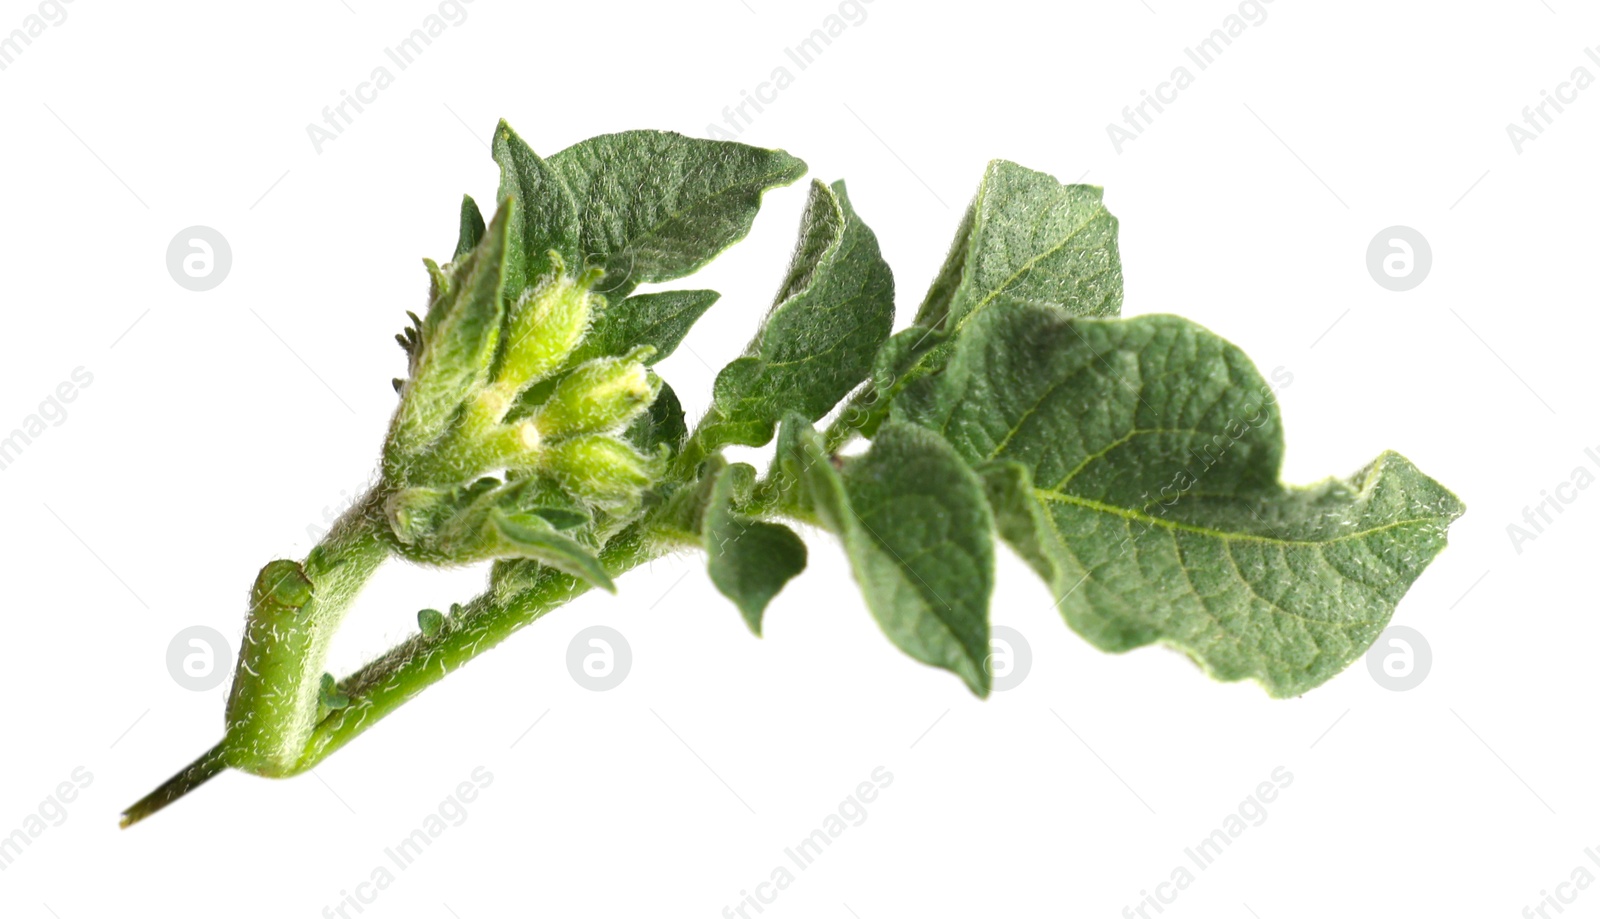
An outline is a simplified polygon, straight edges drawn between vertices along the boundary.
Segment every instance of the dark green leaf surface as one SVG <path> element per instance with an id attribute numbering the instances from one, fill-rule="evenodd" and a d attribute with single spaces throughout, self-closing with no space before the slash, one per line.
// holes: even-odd
<path id="1" fill-rule="evenodd" d="M 806 545 L 795 532 L 782 524 L 751 519 L 734 510 L 735 499 L 747 496 L 754 477 L 754 469 L 746 464 L 723 465 L 715 472 L 702 523 L 702 543 L 708 555 L 708 573 L 714 585 L 737 606 L 753 633 L 761 635 L 763 611 L 789 580 L 804 570 L 807 560 Z"/>
<path id="2" fill-rule="evenodd" d="M 698 139 L 664 131 L 629 131 L 586 139 L 552 156 L 549 162 L 570 188 L 579 208 L 582 231 L 581 245 L 585 267 L 603 267 L 607 273 L 595 289 L 611 298 L 622 298 L 639 284 L 671 280 L 691 274 L 748 233 L 766 190 L 792 183 L 806 171 L 804 163 L 782 151 L 764 149 L 733 142 Z"/>
<path id="3" fill-rule="evenodd" d="M 988 604 L 993 584 L 993 520 L 979 479 L 944 440 L 927 429 L 905 424 L 886 424 L 866 455 L 849 461 L 841 472 L 823 449 L 820 436 L 799 416 L 790 415 L 779 438 L 778 459 L 782 477 L 799 490 L 799 502 L 825 526 L 840 536 L 870 610 L 890 640 L 914 659 L 956 672 L 980 697 L 988 693 L 991 677 L 983 663 L 989 653 Z"/>
<path id="4" fill-rule="evenodd" d="M 653 364 L 665 359 L 676 349 L 695 323 L 721 296 L 718 292 L 710 290 L 673 290 L 628 297 L 606 307 L 571 362 L 575 363 L 593 357 L 626 355 L 642 344 L 657 349 L 647 362 Z"/>
<path id="5" fill-rule="evenodd" d="M 916 325 L 956 330 L 973 315 L 995 305 L 1011 303 L 1050 304 L 1080 316 L 1116 316 L 1121 310 L 1123 283 L 1117 240 L 1118 221 L 1104 207 L 1099 186 L 1061 184 L 1053 177 L 1004 160 L 991 161 L 943 267 L 918 314 Z"/>
<path id="6" fill-rule="evenodd" d="M 893 414 L 942 433 L 969 464 L 982 469 L 1001 533 L 1051 585 L 1068 624 L 1104 650 L 1121 651 L 1158 641 L 1183 649 L 1218 679 L 1255 678 L 1277 697 L 1298 694 L 1329 679 L 1367 649 L 1388 622 L 1398 600 L 1445 543 L 1446 528 L 1464 509 L 1457 498 L 1397 454 L 1386 453 L 1351 478 L 1291 489 L 1278 482 L 1284 441 L 1273 391 L 1238 349 L 1196 324 L 1175 316 L 1143 316 L 1128 320 L 1076 319 L 1048 307 L 1020 307 L 977 317 L 963 336 L 947 370 L 906 390 Z"/>
<path id="7" fill-rule="evenodd" d="M 479 208 L 470 196 L 463 196 L 460 212 L 460 221 L 457 246 L 452 256 L 452 261 L 457 261 L 475 247 L 485 232 L 485 223 Z"/>
<path id="8" fill-rule="evenodd" d="M 1061 183 L 1051 176 L 999 159 L 989 164 L 974 200 L 970 203 L 942 267 L 929 290 L 912 326 L 896 334 L 878 354 L 873 370 L 873 386 L 879 396 L 854 425 L 870 437 L 895 395 L 913 382 L 943 368 L 962 328 L 971 318 L 987 310 L 1030 304 L 1047 304 L 1081 317 L 1114 316 L 1120 312 L 1123 295 L 1117 219 L 1105 209 L 1100 187 Z"/>
<path id="9" fill-rule="evenodd" d="M 502 543 L 494 554 L 496 558 L 523 557 L 532 559 L 585 581 L 596 587 L 615 593 L 615 585 L 591 547 L 559 531 L 542 517 L 532 514 L 507 514 L 496 510 L 489 518 Z"/>
<path id="10" fill-rule="evenodd" d="M 517 219 L 512 228 L 507 263 L 507 292 L 513 299 L 552 268 L 549 252 L 554 250 L 571 272 L 579 264 L 579 210 L 572 194 L 550 162 L 541 159 L 503 120 L 495 132 L 493 155 L 501 170 L 498 200 L 514 197 L 519 205 Z"/>
<path id="11" fill-rule="evenodd" d="M 624 437 L 647 455 L 653 455 L 661 445 L 666 445 L 673 454 L 681 450 L 688 434 L 684 411 L 675 393 L 669 385 L 663 381 L 655 400 L 651 404 L 648 411 L 638 417 L 624 432 Z"/>
<path id="12" fill-rule="evenodd" d="M 866 378 L 878 350 L 888 335 L 893 322 L 893 276 L 880 253 L 875 235 L 854 213 L 841 180 L 830 187 L 814 181 L 793 261 L 771 312 L 744 356 L 723 368 L 715 383 L 713 411 L 701 425 L 706 446 L 735 443 L 759 446 L 770 441 L 777 422 L 787 412 L 796 412 L 815 422 Z"/>

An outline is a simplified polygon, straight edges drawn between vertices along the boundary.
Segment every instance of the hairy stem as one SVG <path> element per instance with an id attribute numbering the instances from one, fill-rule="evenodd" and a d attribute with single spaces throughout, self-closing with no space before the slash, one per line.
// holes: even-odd
<path id="1" fill-rule="evenodd" d="M 120 827 L 126 828 L 155 813 L 187 794 L 228 768 L 223 743 L 219 743 L 199 758 L 136 803 L 125 810 L 121 816 Z"/>
<path id="2" fill-rule="evenodd" d="M 431 636 L 415 635 L 340 682 L 339 690 L 350 698 L 347 707 L 330 713 L 311 729 L 292 766 L 270 774 L 281 778 L 308 770 L 440 679 L 525 626 L 589 590 L 590 584 L 550 568 L 529 566 L 535 573 L 526 582 L 485 592 L 447 619 L 444 627 Z M 171 804 L 230 766 L 230 739 L 225 739 L 123 813 L 122 827 L 127 827 Z M 638 524 L 613 539 L 599 555 L 607 570 L 616 575 L 671 551 L 646 537 L 644 525 Z"/>
<path id="3" fill-rule="evenodd" d="M 858 389 L 836 417 L 823 432 L 824 448 L 829 454 L 835 453 L 864 431 L 874 431 L 887 415 L 889 400 L 882 397 L 870 381 L 865 387 Z"/>
<path id="4" fill-rule="evenodd" d="M 257 579 L 228 707 L 225 755 L 229 766 L 264 775 L 290 775 L 318 719 L 320 684 L 331 640 L 354 598 L 389 552 L 379 534 L 384 526 L 382 489 L 373 489 L 344 514 L 302 564 L 280 559 L 266 565 Z"/>
<path id="5" fill-rule="evenodd" d="M 531 581 L 513 590 L 489 591 L 474 599 L 446 621 L 445 627 L 430 637 L 418 633 L 340 682 L 339 690 L 349 696 L 349 704 L 317 723 L 294 771 L 303 773 L 431 685 L 527 625 L 591 589 L 587 582 L 547 567 L 540 567 Z M 607 571 L 617 575 L 662 554 L 635 527 L 613 539 L 599 555 Z"/>
<path id="6" fill-rule="evenodd" d="M 711 418 L 715 413 L 714 407 L 700 422 L 687 440 L 682 449 L 672 460 L 671 474 L 681 480 L 692 480 L 697 467 L 716 449 L 707 446 L 705 439 L 708 429 L 706 419 Z"/>

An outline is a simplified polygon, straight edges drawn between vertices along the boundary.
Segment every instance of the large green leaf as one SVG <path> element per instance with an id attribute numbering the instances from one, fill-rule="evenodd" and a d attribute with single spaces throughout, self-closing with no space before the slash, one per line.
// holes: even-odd
<path id="1" fill-rule="evenodd" d="M 1051 585 L 1067 623 L 1102 649 L 1120 651 L 1159 641 L 1183 650 L 1219 679 L 1255 678 L 1277 697 L 1301 693 L 1336 675 L 1374 641 L 1408 587 L 1445 544 L 1447 525 L 1464 510 L 1460 500 L 1397 454 L 1386 453 L 1352 477 L 1297 489 L 1279 484 L 1283 439 L 1274 393 L 1239 349 L 1192 322 L 1173 316 L 1143 316 L 1128 320 L 1077 319 L 1049 307 L 1024 306 L 975 318 L 944 373 L 918 382 L 898 399 L 892 415 L 941 432 L 968 463 L 983 470 L 1001 533 Z"/>
<path id="2" fill-rule="evenodd" d="M 794 183 L 805 171 L 805 163 L 783 152 L 732 142 L 691 138 L 672 132 L 641 130 L 596 136 L 555 153 L 548 161 L 573 192 L 580 214 L 582 252 L 588 267 L 603 267 L 607 273 L 595 289 L 618 300 L 639 284 L 665 281 L 691 274 L 748 233 L 765 190 Z"/>
<path id="3" fill-rule="evenodd" d="M 779 473 L 801 508 L 841 538 L 870 610 L 890 640 L 914 659 L 956 672 L 980 697 L 988 694 L 991 678 L 984 662 L 989 653 L 988 603 L 993 584 L 993 520 L 979 479 L 944 439 L 926 429 L 906 424 L 885 424 L 866 455 L 846 461 L 842 472 L 824 450 L 820 435 L 799 415 L 790 415 L 784 422 L 777 449 Z"/>
<path id="4" fill-rule="evenodd" d="M 759 446 L 770 441 L 777 422 L 788 412 L 796 412 L 815 422 L 866 378 L 877 351 L 888 335 L 893 321 L 893 275 L 880 253 L 875 235 L 854 213 L 841 180 L 830 187 L 814 181 L 793 260 L 773 308 L 744 356 L 723 368 L 715 383 L 713 408 L 701 425 L 701 440 L 708 447 L 731 443 Z"/>
<path id="5" fill-rule="evenodd" d="M 579 210 L 571 192 L 551 162 L 542 159 L 502 120 L 496 129 L 492 152 L 501 169 L 498 200 L 515 197 L 519 206 L 517 219 L 511 230 L 510 253 L 507 262 L 507 292 L 513 299 L 553 267 L 549 253 L 553 250 L 571 271 L 579 261 Z"/>
<path id="6" fill-rule="evenodd" d="M 782 524 L 751 519 L 735 510 L 736 501 L 748 495 L 754 479 L 754 468 L 746 464 L 723 465 L 719 461 L 711 471 L 712 481 L 701 524 L 701 540 L 708 557 L 708 573 L 714 585 L 738 607 L 752 632 L 760 636 L 764 609 L 791 579 L 804 570 L 807 562 L 807 547 L 795 532 Z"/>

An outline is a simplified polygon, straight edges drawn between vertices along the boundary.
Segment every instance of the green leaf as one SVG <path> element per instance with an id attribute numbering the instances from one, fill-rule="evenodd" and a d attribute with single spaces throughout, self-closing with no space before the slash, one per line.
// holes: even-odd
<path id="1" fill-rule="evenodd" d="M 780 476 L 800 505 L 841 538 L 870 610 L 889 639 L 914 659 L 956 672 L 979 697 L 988 694 L 991 677 L 983 663 L 989 654 L 987 608 L 993 585 L 993 520 L 979 478 L 942 438 L 926 429 L 906 424 L 886 423 L 866 455 L 848 461 L 842 472 L 823 448 L 821 438 L 801 416 L 786 418 L 777 449 Z"/>
<path id="2" fill-rule="evenodd" d="M 1077 319 L 1048 307 L 1022 307 L 978 317 L 964 335 L 947 370 L 905 391 L 892 415 L 942 433 L 968 463 L 982 468 L 1001 534 L 1050 584 L 1067 623 L 1103 650 L 1122 651 L 1158 641 L 1181 649 L 1219 680 L 1256 679 L 1275 697 L 1299 694 L 1331 678 L 1367 649 L 1385 626 L 1404 592 L 1445 544 L 1447 525 L 1465 510 L 1456 497 L 1397 454 L 1387 452 L 1351 478 L 1295 489 L 1278 482 L 1284 441 L 1274 392 L 1240 350 L 1191 321 L 1163 314 L 1126 320 Z"/>
<path id="3" fill-rule="evenodd" d="M 508 482 L 493 492 L 492 503 L 506 514 L 538 516 L 557 530 L 570 530 L 592 523 L 592 515 L 571 496 L 561 490 L 555 482 L 544 476 L 529 476 Z"/>
<path id="4" fill-rule="evenodd" d="M 703 542 L 704 521 L 719 474 L 729 464 L 721 454 L 713 454 L 698 467 L 695 476 L 683 482 L 669 483 L 663 487 L 663 504 L 649 517 L 649 526 L 652 537 L 659 540 L 662 545 L 690 545 Z"/>
<path id="5" fill-rule="evenodd" d="M 688 433 L 684 411 L 676 395 L 669 385 L 662 381 L 659 392 L 647 411 L 636 419 L 623 433 L 624 438 L 640 448 L 646 454 L 656 453 L 661 445 L 666 445 L 673 454 L 682 449 Z"/>
<path id="6" fill-rule="evenodd" d="M 390 496 L 383 509 L 396 540 L 393 547 L 409 560 L 436 565 L 460 565 L 501 557 L 529 555 L 521 545 L 510 545 L 495 520 L 504 516 L 521 526 L 542 531 L 584 533 L 594 521 L 593 515 L 547 476 L 528 476 L 503 483 L 494 477 L 482 477 L 469 484 L 447 489 L 416 487 L 402 489 Z"/>
<path id="7" fill-rule="evenodd" d="M 804 174 L 806 164 L 782 151 L 762 149 L 734 142 L 697 139 L 670 132 L 641 130 L 596 136 L 552 155 L 549 162 L 573 192 L 581 215 L 583 265 L 604 267 L 606 274 L 595 289 L 615 299 L 623 297 L 639 284 L 666 281 L 691 274 L 748 233 L 765 190 L 790 184 Z"/>
<path id="8" fill-rule="evenodd" d="M 560 532 L 542 517 L 531 514 L 508 514 L 496 510 L 490 519 L 502 541 L 502 551 L 497 552 L 495 557 L 519 556 L 533 559 L 613 593 L 617 592 L 614 583 L 591 547 Z"/>
<path id="9" fill-rule="evenodd" d="M 445 626 L 445 616 L 440 611 L 430 608 L 426 608 L 418 611 L 417 618 L 419 631 L 424 637 L 431 638 L 437 636 Z"/>
<path id="10" fill-rule="evenodd" d="M 1099 186 L 1060 183 L 1051 176 L 1001 159 L 989 163 L 974 200 L 970 203 L 939 274 L 930 287 L 913 325 L 894 336 L 879 353 L 872 372 L 875 396 L 851 425 L 870 437 L 896 395 L 912 382 L 943 368 L 962 327 L 974 316 L 992 308 L 1004 309 L 1023 304 L 1049 304 L 1078 316 L 1117 316 L 1124 296 L 1116 218 L 1105 209 Z"/>
<path id="11" fill-rule="evenodd" d="M 516 207 L 510 203 L 503 205 L 477 246 L 447 274 L 429 262 L 437 294 L 412 340 L 410 377 L 401 388 L 401 403 L 393 422 L 385 453 L 392 467 L 441 435 L 465 397 L 487 378 L 488 365 L 495 348 L 504 308 L 502 294 L 508 259 L 509 227 L 515 219 Z"/>
<path id="12" fill-rule="evenodd" d="M 331 674 L 324 673 L 321 678 L 319 686 L 319 700 L 320 704 L 330 710 L 339 710 L 349 706 L 349 696 L 339 691 L 336 680 Z"/>
<path id="13" fill-rule="evenodd" d="M 429 548 L 435 534 L 449 520 L 462 512 L 483 493 L 499 484 L 498 479 L 482 478 L 470 484 L 450 489 L 416 486 L 397 489 L 386 498 L 384 509 L 389 531 L 395 537 L 397 549 L 417 561 L 430 561 L 434 553 Z"/>
<path id="14" fill-rule="evenodd" d="M 470 195 L 464 195 L 460 211 L 460 222 L 458 242 L 451 261 L 456 261 L 475 247 L 485 233 L 485 223 L 478 207 Z"/>
<path id="15" fill-rule="evenodd" d="M 507 294 L 513 299 L 554 267 L 548 252 L 554 251 L 569 267 L 579 264 L 579 211 L 572 194 L 552 164 L 541 158 L 502 120 L 494 133 L 493 156 L 502 169 L 497 199 L 515 198 L 519 204 L 518 217 L 511 230 L 507 268 Z"/>
<path id="16" fill-rule="evenodd" d="M 625 355 L 643 344 L 657 349 L 647 362 L 654 365 L 669 356 L 683 340 L 693 325 L 721 296 L 718 292 L 710 290 L 673 290 L 628 297 L 606 308 L 601 316 L 596 319 L 587 337 L 571 360 L 573 364 L 593 357 Z"/>
<path id="17" fill-rule="evenodd" d="M 751 519 L 735 510 L 735 501 L 747 499 L 755 476 L 753 467 L 741 463 L 722 466 L 715 472 L 701 527 L 702 543 L 708 555 L 708 573 L 714 585 L 737 606 L 753 634 L 761 635 L 763 611 L 787 582 L 804 570 L 808 559 L 805 544 L 793 530 L 781 524 Z"/>
<path id="18" fill-rule="evenodd" d="M 726 366 L 715 381 L 713 410 L 702 423 L 700 438 L 707 448 L 729 443 L 759 446 L 770 442 L 777 421 L 792 411 L 811 421 L 818 420 L 865 378 L 893 323 L 893 274 L 881 256 L 875 235 L 854 213 L 841 180 L 830 187 L 814 181 L 794 257 L 773 309 L 743 357 Z"/>
<path id="19" fill-rule="evenodd" d="M 1105 209 L 1099 186 L 1060 183 L 1051 176 L 1004 160 L 991 161 L 940 273 L 917 315 L 916 326 L 954 331 L 979 312 L 996 305 L 1039 303 L 1054 305 L 1078 316 L 1116 316 L 1120 311 L 1124 287 L 1117 243 L 1118 220 Z"/>

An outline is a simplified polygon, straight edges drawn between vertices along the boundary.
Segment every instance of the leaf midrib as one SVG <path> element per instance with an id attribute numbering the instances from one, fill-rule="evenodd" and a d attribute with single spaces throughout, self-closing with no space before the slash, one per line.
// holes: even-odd
<path id="1" fill-rule="evenodd" d="M 959 332 L 967 322 L 983 310 L 1000 294 L 1017 282 L 1019 278 L 1028 273 L 1041 261 L 1061 251 L 1102 215 L 1109 213 L 1102 203 L 1082 222 L 1056 244 L 1032 257 L 1002 282 L 989 291 L 957 322 L 953 332 Z"/>
<path id="2" fill-rule="evenodd" d="M 959 320 L 946 336 L 947 341 L 961 331 L 968 322 L 984 310 L 1000 293 L 1005 291 L 1023 275 L 1031 270 L 1041 260 L 1062 250 L 1070 242 L 1082 233 L 1084 229 L 1102 216 L 1111 216 L 1103 201 L 1089 217 L 1056 245 L 1030 259 L 1020 268 L 999 285 L 990 291 Z M 922 353 L 900 377 L 903 381 L 920 369 L 936 348 Z M 952 304 L 959 293 L 959 288 L 952 296 Z M 930 326 L 928 334 L 935 330 Z M 961 282 L 964 287 L 966 278 Z"/>
<path id="3" fill-rule="evenodd" d="M 1293 540 L 1220 530 L 1152 516 L 1141 512 L 1074 495 L 1036 487 L 1032 491 L 1040 500 L 1071 505 L 1166 529 L 1193 533 L 1229 542 L 1255 542 L 1277 546 L 1308 547 L 1318 548 L 1347 540 L 1359 538 L 1403 526 L 1434 522 L 1435 518 L 1425 517 L 1400 520 L 1323 540 Z"/>

